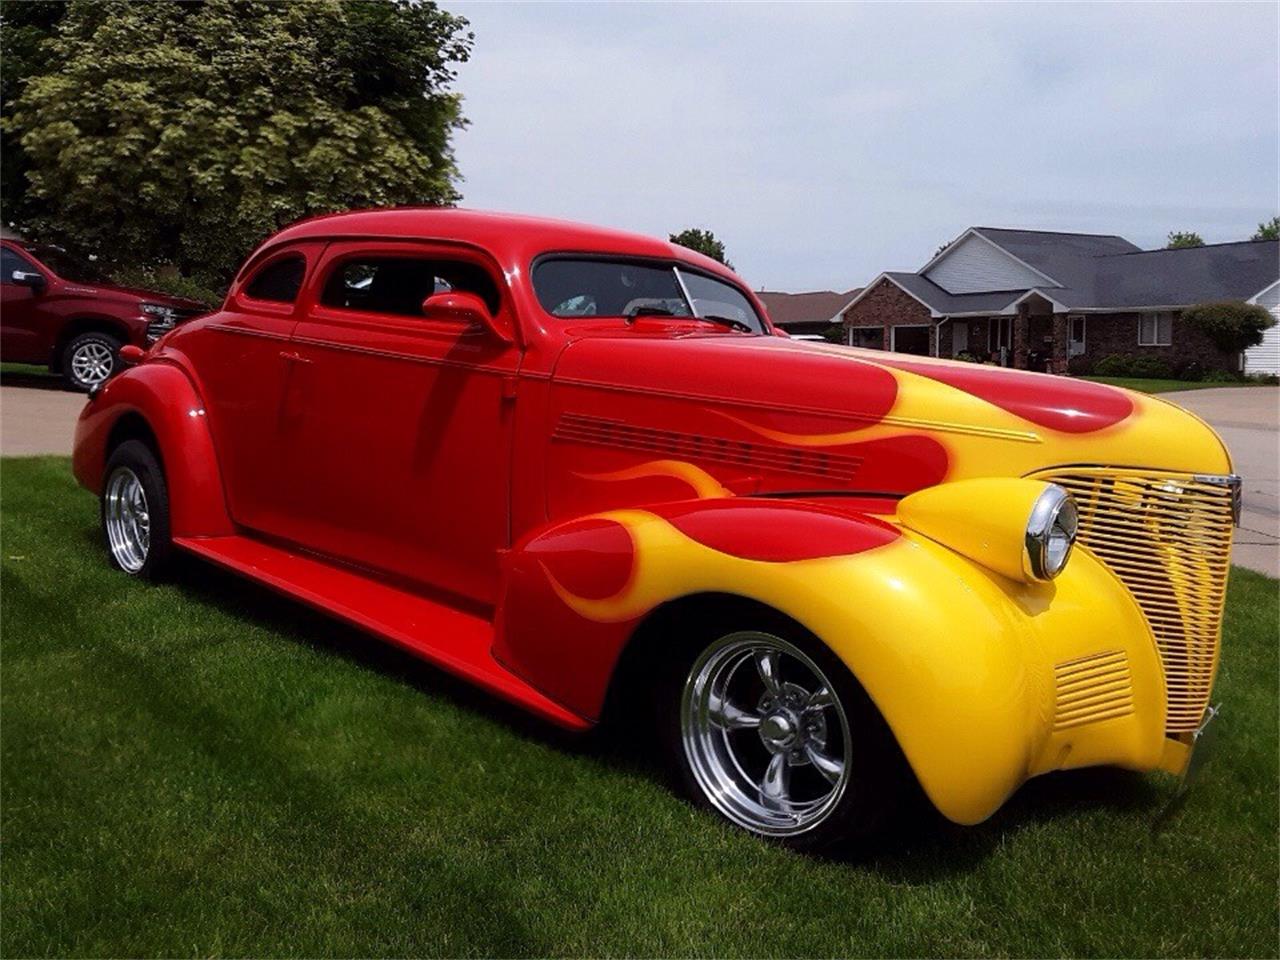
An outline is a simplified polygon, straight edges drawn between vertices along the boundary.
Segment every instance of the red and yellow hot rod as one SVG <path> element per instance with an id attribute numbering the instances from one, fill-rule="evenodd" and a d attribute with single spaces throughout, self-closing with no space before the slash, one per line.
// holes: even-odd
<path id="1" fill-rule="evenodd" d="M 775 331 L 752 291 L 724 266 L 668 242 L 575 224 L 454 209 L 397 209 L 322 216 L 282 230 L 250 255 L 219 310 L 172 330 L 93 395 L 78 422 L 73 468 L 80 483 L 99 496 L 109 556 L 125 573 L 156 579 L 179 549 L 204 557 L 368 630 L 568 729 L 589 729 L 623 690 L 636 691 L 690 796 L 743 828 L 808 849 L 872 836 L 912 774 L 941 814 L 961 824 L 983 821 L 1029 776 L 1092 764 L 1181 772 L 1210 705 L 1238 484 L 1225 448 L 1209 428 L 1172 404 L 1107 386 L 992 367 L 793 341 Z"/>

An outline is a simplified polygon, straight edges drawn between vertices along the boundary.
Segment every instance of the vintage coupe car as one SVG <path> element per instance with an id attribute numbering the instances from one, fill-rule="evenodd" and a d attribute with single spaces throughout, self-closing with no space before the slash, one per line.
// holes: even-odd
<path id="1" fill-rule="evenodd" d="M 249 257 L 220 310 L 172 330 L 95 394 L 78 422 L 73 470 L 99 497 L 109 555 L 127 574 L 157 578 L 179 548 L 243 574 L 385 638 L 563 727 L 584 731 L 616 703 L 650 712 L 679 779 L 693 798 L 745 829 L 806 849 L 872 836 L 913 776 L 942 815 L 965 825 L 983 821 L 1029 776 L 1094 764 L 1182 772 L 1210 707 L 1238 483 L 1219 437 L 1194 417 L 1163 400 L 1091 383 L 983 366 L 793 341 L 775 332 L 751 289 L 717 262 L 659 240 L 561 222 L 452 209 L 397 209 L 324 216 L 283 229 Z"/>

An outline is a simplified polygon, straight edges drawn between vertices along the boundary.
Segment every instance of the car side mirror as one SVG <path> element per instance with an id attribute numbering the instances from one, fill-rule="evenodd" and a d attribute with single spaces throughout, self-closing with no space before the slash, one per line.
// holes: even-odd
<path id="1" fill-rule="evenodd" d="M 462 291 L 450 291 L 430 295 L 423 301 L 421 309 L 423 315 L 427 319 L 471 325 L 478 325 L 504 342 L 511 342 L 512 338 L 510 334 L 490 312 L 488 307 L 482 298 L 473 293 Z"/>
<path id="2" fill-rule="evenodd" d="M 11 275 L 11 281 L 17 285 L 29 287 L 38 291 L 44 289 L 47 283 L 46 279 L 41 273 L 37 272 L 18 270 L 14 270 Z"/>

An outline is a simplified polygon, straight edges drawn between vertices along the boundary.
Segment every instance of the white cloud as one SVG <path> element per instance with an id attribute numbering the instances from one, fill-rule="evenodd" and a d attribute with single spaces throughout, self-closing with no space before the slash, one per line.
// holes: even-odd
<path id="1" fill-rule="evenodd" d="M 1244 237 L 1277 210 L 1277 7 L 1272 4 L 1077 5 L 579 4 L 457 4 L 447 6 L 469 18 L 477 35 L 474 59 L 459 71 L 470 125 L 456 140 L 466 205 L 575 218 L 659 235 L 696 224 L 716 231 L 743 276 L 755 286 L 794 289 L 855 286 L 884 269 L 917 267 L 942 243 L 971 223 L 1117 232 L 1143 245 L 1157 245 L 1171 229 L 1196 229 L 1210 241 Z"/>

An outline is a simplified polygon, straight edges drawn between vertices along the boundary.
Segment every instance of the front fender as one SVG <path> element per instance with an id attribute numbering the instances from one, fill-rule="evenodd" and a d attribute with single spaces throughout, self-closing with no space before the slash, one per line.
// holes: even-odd
<path id="1" fill-rule="evenodd" d="M 1143 770 L 1158 767 L 1163 750 L 1164 692 L 1156 648 L 1140 612 L 1120 583 L 1086 551 L 1080 550 L 1057 580 L 1034 585 L 1006 579 L 928 540 L 884 521 L 807 503 L 742 498 L 616 511 L 570 522 L 528 540 L 512 553 L 495 651 L 498 658 L 548 694 L 585 716 L 597 716 L 617 656 L 646 614 L 672 599 L 704 593 L 734 594 L 768 605 L 792 618 L 832 647 L 877 704 L 927 794 L 945 817 L 964 824 L 985 820 L 1028 776 L 1064 767 L 1108 762 Z M 1089 683 L 1096 677 L 1104 684 L 1099 701 Z"/>
<path id="2" fill-rule="evenodd" d="M 140 416 L 156 440 L 166 479 L 170 502 L 170 524 L 173 537 L 203 537 L 229 535 L 236 532 L 226 507 L 216 453 L 206 417 L 204 403 L 188 376 L 178 366 L 163 362 L 147 362 L 124 371 L 112 379 L 86 405 L 77 422 L 73 452 L 73 472 L 80 485 L 100 495 L 108 449 L 114 428 L 128 415 Z"/>

